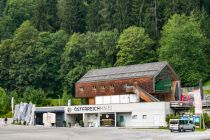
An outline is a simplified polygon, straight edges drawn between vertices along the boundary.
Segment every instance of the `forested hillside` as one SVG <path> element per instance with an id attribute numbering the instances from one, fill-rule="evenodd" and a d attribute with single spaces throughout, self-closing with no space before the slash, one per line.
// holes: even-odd
<path id="1" fill-rule="evenodd" d="M 199 79 L 206 80 L 210 77 L 210 1 L 208 0 L 0 0 L 0 88 L 0 111 L 2 111 L 1 106 L 12 96 L 25 101 L 48 97 L 53 98 L 57 98 L 64 93 L 68 95 L 74 95 L 74 85 L 77 80 L 90 69 L 142 63 L 158 61 L 168 61 L 179 75 L 182 81 L 182 86 L 194 86 L 198 84 Z M 36 103 L 40 102 L 35 100 Z"/>

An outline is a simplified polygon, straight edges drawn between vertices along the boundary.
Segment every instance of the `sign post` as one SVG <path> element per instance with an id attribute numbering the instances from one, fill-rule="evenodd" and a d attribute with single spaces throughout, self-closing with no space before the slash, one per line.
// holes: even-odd
<path id="1" fill-rule="evenodd" d="M 203 113 L 202 108 L 202 107 L 201 92 L 199 88 L 198 90 L 194 90 L 194 102 L 195 110 L 195 114 L 199 114 L 200 116 L 200 126 L 201 128 L 201 123 L 203 123 L 203 127 L 205 130 L 205 125 Z"/>

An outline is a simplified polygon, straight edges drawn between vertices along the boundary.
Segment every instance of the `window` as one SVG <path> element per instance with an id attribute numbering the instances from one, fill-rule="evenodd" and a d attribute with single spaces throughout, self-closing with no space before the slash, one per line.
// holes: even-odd
<path id="1" fill-rule="evenodd" d="M 115 85 L 113 84 L 111 84 L 110 89 L 114 89 Z"/>
<path id="2" fill-rule="evenodd" d="M 96 90 L 96 86 L 94 86 L 93 85 L 92 90 Z"/>
<path id="3" fill-rule="evenodd" d="M 137 119 L 137 115 L 133 115 L 132 118 L 133 119 Z"/>
<path id="4" fill-rule="evenodd" d="M 147 119 L 147 115 L 143 115 L 142 118 L 143 119 Z"/>
<path id="5" fill-rule="evenodd" d="M 101 86 L 101 89 L 104 90 L 105 88 L 105 86 Z"/>
<path id="6" fill-rule="evenodd" d="M 188 120 L 180 120 L 180 124 L 183 125 L 188 124 Z"/>
<path id="7" fill-rule="evenodd" d="M 83 92 L 84 90 L 84 88 L 82 87 L 80 87 L 80 91 Z"/>

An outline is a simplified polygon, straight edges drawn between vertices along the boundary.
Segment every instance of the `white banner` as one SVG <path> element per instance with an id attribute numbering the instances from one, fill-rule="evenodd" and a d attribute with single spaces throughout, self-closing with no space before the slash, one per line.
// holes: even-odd
<path id="1" fill-rule="evenodd" d="M 195 110 L 195 114 L 202 114 L 202 104 L 200 90 L 198 89 L 199 90 L 195 90 L 193 91 L 194 95 L 194 102 Z"/>

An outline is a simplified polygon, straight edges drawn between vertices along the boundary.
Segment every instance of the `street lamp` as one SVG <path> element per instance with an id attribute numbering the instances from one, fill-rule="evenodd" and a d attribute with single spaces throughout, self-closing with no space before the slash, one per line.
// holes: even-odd
<path id="1" fill-rule="evenodd" d="M 59 107 L 60 105 L 60 95 L 58 95 L 59 99 Z"/>

